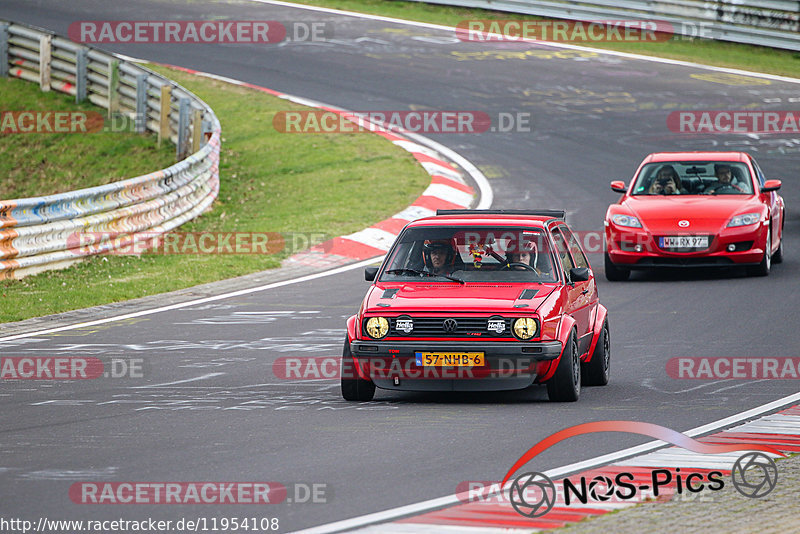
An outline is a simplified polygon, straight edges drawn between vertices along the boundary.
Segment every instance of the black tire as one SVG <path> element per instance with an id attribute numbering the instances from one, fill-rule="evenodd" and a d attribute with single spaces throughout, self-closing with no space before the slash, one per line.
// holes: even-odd
<path id="1" fill-rule="evenodd" d="M 586 386 L 603 386 L 607 385 L 610 377 L 610 360 L 611 356 L 610 337 L 607 319 L 603 325 L 593 353 L 590 361 L 586 363 L 581 363 L 582 377 L 582 383 Z"/>
<path id="2" fill-rule="evenodd" d="M 778 264 L 783 262 L 783 240 L 781 239 L 779 243 L 778 249 L 776 251 L 772 256 L 772 260 L 771 260 L 773 264 Z"/>
<path id="3" fill-rule="evenodd" d="M 618 268 L 611 260 L 607 251 L 604 255 L 605 277 L 610 281 L 625 281 L 629 279 L 630 273 L 630 269 Z"/>
<path id="4" fill-rule="evenodd" d="M 768 276 L 771 269 L 772 256 L 770 252 L 771 246 L 771 228 L 768 226 L 765 250 L 764 255 L 761 261 L 758 265 L 748 267 L 747 270 L 748 274 L 752 276 Z"/>
<path id="5" fill-rule="evenodd" d="M 364 402 L 373 400 L 376 387 L 373 381 L 362 379 L 358 376 L 353 363 L 351 354 L 349 340 L 345 340 L 340 368 L 341 380 L 341 393 L 343 398 L 348 401 L 357 401 Z"/>
<path id="6" fill-rule="evenodd" d="M 581 370 L 576 335 L 574 330 L 569 337 L 568 346 L 564 350 L 560 360 L 555 374 L 547 383 L 548 396 L 550 401 L 561 402 L 573 402 L 577 401 L 580 395 L 581 381 Z"/>

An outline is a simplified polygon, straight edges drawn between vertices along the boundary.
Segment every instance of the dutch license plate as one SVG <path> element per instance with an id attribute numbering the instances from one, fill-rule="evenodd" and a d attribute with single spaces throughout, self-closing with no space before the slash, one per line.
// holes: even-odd
<path id="1" fill-rule="evenodd" d="M 417 366 L 442 366 L 462 367 L 483 366 L 485 362 L 484 352 L 415 352 Z"/>
<path id="2" fill-rule="evenodd" d="M 708 236 L 667 236 L 659 238 L 661 248 L 672 248 L 695 249 L 703 249 L 708 248 Z"/>

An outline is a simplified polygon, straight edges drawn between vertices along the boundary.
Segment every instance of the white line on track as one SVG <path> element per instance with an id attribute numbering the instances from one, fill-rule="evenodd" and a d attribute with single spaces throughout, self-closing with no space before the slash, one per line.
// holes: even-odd
<path id="1" fill-rule="evenodd" d="M 326 271 L 288 280 L 272 283 L 252 288 L 243 289 L 231 292 L 169 305 L 151 309 L 134 312 L 117 316 L 89 321 L 42 330 L 9 336 L 0 338 L 0 342 L 39 336 L 59 332 L 94 326 L 153 314 L 171 310 L 179 309 L 199 304 L 221 300 L 250 294 L 325 277 L 357 269 L 383 260 L 383 255 L 356 263 L 336 268 Z"/>
<path id="2" fill-rule="evenodd" d="M 294 532 L 293 534 L 327 534 L 366 526 L 399 518 L 404 516 L 415 515 L 435 509 L 460 503 L 458 495 L 453 494 L 438 498 L 400 507 L 335 522 Z M 549 470 L 544 472 L 549 478 L 554 478 L 621 460 L 625 458 L 650 452 L 669 444 L 662 441 L 656 440 L 644 444 L 601 456 Z M 735 424 L 800 400 L 800 392 L 766 404 L 690 430 L 682 433 L 691 437 L 702 435 Z"/>
<path id="3" fill-rule="evenodd" d="M 227 373 L 220 372 L 215 373 L 209 373 L 198 377 L 165 383 L 159 384 L 136 386 L 130 388 L 133 389 L 139 389 L 154 388 L 170 386 L 178 384 L 181 384 L 198 381 L 216 377 L 217 376 L 225 375 Z"/>
<path id="4" fill-rule="evenodd" d="M 719 67 L 690 62 L 637 54 L 606 50 L 578 45 L 523 39 L 514 42 L 523 42 L 556 48 L 594 52 L 598 54 L 634 59 L 652 62 L 700 69 L 718 72 L 748 76 L 791 83 L 800 83 L 800 79 L 782 76 L 723 67 Z M 298 4 L 276 0 L 248 0 L 253 2 L 326 13 L 404 25 L 446 31 L 455 33 L 456 28 L 451 26 L 399 19 L 388 17 L 328 8 Z"/>

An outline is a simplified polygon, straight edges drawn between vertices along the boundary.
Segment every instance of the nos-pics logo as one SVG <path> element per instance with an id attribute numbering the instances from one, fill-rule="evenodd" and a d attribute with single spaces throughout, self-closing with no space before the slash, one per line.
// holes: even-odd
<path id="1" fill-rule="evenodd" d="M 528 518 L 540 517 L 546 514 L 560 501 L 566 506 L 579 503 L 615 501 L 624 502 L 636 497 L 649 498 L 672 492 L 680 494 L 722 490 L 725 485 L 723 471 L 695 471 L 679 468 L 651 470 L 650 477 L 645 479 L 628 472 L 617 472 L 613 476 L 599 475 L 588 479 L 582 476 L 577 479 L 563 478 L 559 486 L 543 473 L 527 472 L 516 477 L 508 488 L 508 498 L 516 512 Z M 680 433 L 654 424 L 630 421 L 599 421 L 570 427 L 554 434 L 532 447 L 512 466 L 499 486 L 505 489 L 512 475 L 540 452 L 569 437 L 598 432 L 626 432 L 649 436 L 700 454 L 715 454 L 748 451 L 737 459 L 731 470 L 730 480 L 735 489 L 746 497 L 759 498 L 769 494 L 777 483 L 777 466 L 768 453 L 781 457 L 785 455 L 769 446 L 758 444 L 711 444 L 699 442 Z"/>

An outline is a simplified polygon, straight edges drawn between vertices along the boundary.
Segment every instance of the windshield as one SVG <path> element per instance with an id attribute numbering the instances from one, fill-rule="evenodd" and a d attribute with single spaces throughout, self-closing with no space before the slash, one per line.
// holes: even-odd
<path id="1" fill-rule="evenodd" d="M 731 195 L 748 195 L 753 194 L 752 178 L 746 164 L 738 162 L 714 161 L 698 161 L 682 162 L 676 161 L 646 164 L 641 170 L 634 186 L 633 195 Z"/>
<path id="2" fill-rule="evenodd" d="M 419 227 L 407 229 L 398 239 L 380 279 L 382 281 L 407 281 L 414 280 L 431 282 L 553 282 L 557 280 L 553 267 L 549 242 L 541 229 L 523 227 Z"/>

